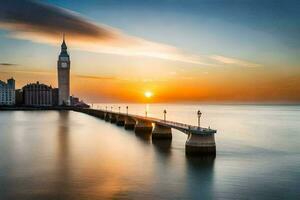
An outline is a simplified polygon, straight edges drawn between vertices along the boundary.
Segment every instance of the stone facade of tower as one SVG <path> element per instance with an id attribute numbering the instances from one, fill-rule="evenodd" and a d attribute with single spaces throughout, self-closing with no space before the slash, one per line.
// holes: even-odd
<path id="1" fill-rule="evenodd" d="M 63 42 L 61 46 L 61 52 L 59 56 L 57 64 L 58 76 L 59 100 L 59 105 L 70 105 L 70 57 L 67 51 L 67 46 L 65 42 L 65 39 L 63 39 Z"/>

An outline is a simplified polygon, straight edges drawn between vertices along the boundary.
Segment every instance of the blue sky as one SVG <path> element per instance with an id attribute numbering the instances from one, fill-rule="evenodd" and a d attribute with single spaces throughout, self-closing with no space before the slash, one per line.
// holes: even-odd
<path id="1" fill-rule="evenodd" d="M 153 0 L 149 1 L 91 1 L 79 1 L 47 1 L 50 3 L 70 9 L 82 14 L 94 21 L 106 24 L 123 30 L 128 33 L 145 38 L 174 45 L 186 49 L 199 52 L 205 54 L 224 54 L 228 56 L 239 57 L 247 59 L 253 59 L 267 63 L 276 64 L 282 60 L 292 65 L 298 65 L 297 60 L 300 44 L 300 5 L 299 1 L 252 1 L 242 0 L 232 1 L 228 0 L 220 1 L 189 1 L 177 0 L 157 1 Z"/>

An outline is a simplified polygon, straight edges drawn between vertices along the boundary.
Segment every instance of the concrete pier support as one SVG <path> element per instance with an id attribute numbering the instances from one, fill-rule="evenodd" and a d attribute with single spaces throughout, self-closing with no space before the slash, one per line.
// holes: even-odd
<path id="1" fill-rule="evenodd" d="M 171 139 L 172 137 L 172 132 L 170 127 L 159 125 L 160 124 L 155 124 L 154 128 L 152 132 L 152 139 Z"/>
<path id="2" fill-rule="evenodd" d="M 116 122 L 117 126 L 124 126 L 125 122 L 125 117 L 124 116 L 119 114 L 117 117 L 117 121 Z"/>
<path id="3" fill-rule="evenodd" d="M 105 121 L 108 121 L 106 122 L 110 121 L 110 114 L 109 113 L 105 113 L 105 118 L 104 116 Z"/>
<path id="4" fill-rule="evenodd" d="M 98 116 L 100 119 L 104 119 L 105 115 L 104 117 L 104 112 L 100 111 L 98 111 Z"/>
<path id="5" fill-rule="evenodd" d="M 116 123 L 117 121 L 117 115 L 112 113 L 111 114 L 110 122 L 112 123 Z"/>
<path id="6" fill-rule="evenodd" d="M 215 141 L 214 134 L 200 135 L 202 134 L 195 134 L 189 133 L 188 138 L 185 145 L 186 153 L 188 155 L 215 155 L 216 153 L 216 146 Z"/>
<path id="7" fill-rule="evenodd" d="M 96 110 L 90 109 L 88 111 L 87 109 L 87 114 L 94 116 L 96 116 L 95 111 Z"/>
<path id="8" fill-rule="evenodd" d="M 140 134 L 144 134 L 151 133 L 153 128 L 152 125 L 152 123 L 148 121 L 141 120 L 137 120 L 137 122 L 135 126 L 135 133 Z"/>
<path id="9" fill-rule="evenodd" d="M 136 123 L 136 121 L 130 117 L 128 116 L 125 117 L 125 122 L 124 126 L 126 130 L 134 130 Z"/>

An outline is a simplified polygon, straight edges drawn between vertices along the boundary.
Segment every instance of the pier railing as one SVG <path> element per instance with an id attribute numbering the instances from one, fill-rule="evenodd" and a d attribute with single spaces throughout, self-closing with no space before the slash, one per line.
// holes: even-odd
<path id="1" fill-rule="evenodd" d="M 116 112 L 103 110 L 100 109 L 99 111 L 116 115 L 121 115 L 125 117 L 127 116 L 138 120 L 147 121 L 164 126 L 165 126 L 179 130 L 185 133 L 191 133 L 203 135 L 212 134 L 216 133 L 216 130 L 211 129 L 209 128 L 205 128 L 187 124 L 178 122 L 165 120 L 157 118 L 152 117 L 144 116 L 137 115 L 124 113 L 120 112 Z"/>

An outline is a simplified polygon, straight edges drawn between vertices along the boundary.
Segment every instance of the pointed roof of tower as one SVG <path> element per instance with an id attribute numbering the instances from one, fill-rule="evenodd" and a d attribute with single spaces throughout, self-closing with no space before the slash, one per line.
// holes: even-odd
<path id="1" fill-rule="evenodd" d="M 63 41 L 61 45 L 62 50 L 66 50 L 67 48 L 67 46 L 65 42 L 65 33 L 63 33 Z"/>
<path id="2" fill-rule="evenodd" d="M 60 57 L 69 57 L 67 50 L 67 46 L 65 40 L 65 35 L 63 32 L 63 41 L 61 45 L 61 48 Z"/>

